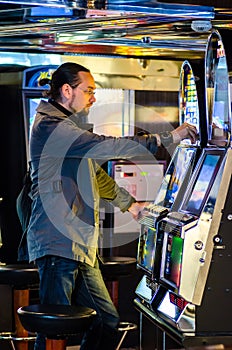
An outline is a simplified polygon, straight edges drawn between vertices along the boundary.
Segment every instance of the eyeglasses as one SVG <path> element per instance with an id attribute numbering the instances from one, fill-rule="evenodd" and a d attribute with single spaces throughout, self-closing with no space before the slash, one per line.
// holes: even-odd
<path id="1" fill-rule="evenodd" d="M 83 90 L 79 85 L 75 85 L 70 87 L 74 88 L 72 89 L 77 88 L 78 88 L 83 92 L 89 95 L 90 96 L 96 95 L 95 94 L 96 92 L 91 89 Z"/>

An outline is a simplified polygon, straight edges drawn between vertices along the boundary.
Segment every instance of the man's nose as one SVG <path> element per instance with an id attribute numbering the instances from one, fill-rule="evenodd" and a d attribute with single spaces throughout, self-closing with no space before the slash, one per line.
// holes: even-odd
<path id="1" fill-rule="evenodd" d="M 90 98 L 91 103 L 92 103 L 96 102 L 96 98 L 95 95 L 91 95 Z"/>

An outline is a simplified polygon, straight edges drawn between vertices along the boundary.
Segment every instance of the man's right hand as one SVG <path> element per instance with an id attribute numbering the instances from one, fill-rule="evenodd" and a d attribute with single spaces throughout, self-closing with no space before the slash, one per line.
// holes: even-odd
<path id="1" fill-rule="evenodd" d="M 186 139 L 190 139 L 192 144 L 195 144 L 198 137 L 197 132 L 197 130 L 195 126 L 187 123 L 186 122 L 184 123 L 172 131 L 171 131 L 173 138 L 173 143 L 179 143 L 181 140 Z"/>

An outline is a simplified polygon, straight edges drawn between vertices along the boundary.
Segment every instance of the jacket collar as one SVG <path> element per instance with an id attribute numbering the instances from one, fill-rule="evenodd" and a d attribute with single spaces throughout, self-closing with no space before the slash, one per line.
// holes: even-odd
<path id="1" fill-rule="evenodd" d="M 49 99 L 48 102 L 53 105 L 53 106 L 59 110 L 68 117 L 72 115 L 73 113 L 71 112 L 61 105 L 54 100 L 53 99 Z"/>

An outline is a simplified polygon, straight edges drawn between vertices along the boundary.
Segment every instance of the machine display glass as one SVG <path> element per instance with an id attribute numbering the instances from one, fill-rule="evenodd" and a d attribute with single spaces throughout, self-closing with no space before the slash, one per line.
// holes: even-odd
<path id="1" fill-rule="evenodd" d="M 183 239 L 180 237 L 170 234 L 168 234 L 167 241 L 166 251 L 166 255 L 164 271 L 164 276 L 165 280 L 169 281 L 177 287 L 179 287 L 180 283 L 181 269 L 182 264 L 183 246 Z"/>
<path id="2" fill-rule="evenodd" d="M 155 200 L 155 204 L 160 205 L 166 208 L 172 208 L 173 205 L 179 190 L 187 173 L 191 168 L 194 162 L 197 148 L 191 147 L 178 146 L 166 172 L 159 191 L 157 196 Z M 191 174 L 191 171 L 188 173 Z"/>
<path id="3" fill-rule="evenodd" d="M 176 295 L 170 291 L 167 291 L 165 295 L 157 309 L 159 311 L 166 315 L 172 319 L 176 321 L 177 321 L 181 314 L 188 304 L 184 299 Z"/>
<path id="4" fill-rule="evenodd" d="M 219 168 L 222 158 L 222 153 L 217 152 L 209 153 L 205 152 L 205 153 L 200 161 L 200 166 L 196 170 L 197 175 L 194 178 L 193 185 L 190 184 L 190 188 L 187 189 L 187 196 L 184 201 L 181 207 L 181 211 L 185 211 L 195 215 L 199 216 L 206 201 L 211 188 Z"/>
<path id="5" fill-rule="evenodd" d="M 138 255 L 137 260 L 139 267 L 140 267 L 150 274 L 154 273 L 153 272 L 155 254 L 156 240 L 157 238 L 156 229 L 151 227 L 143 226 L 142 229 L 142 233 L 140 236 Z"/>
<path id="6" fill-rule="evenodd" d="M 197 91 L 195 82 L 195 78 L 191 67 L 188 61 L 184 61 L 184 62 L 181 68 L 180 80 L 179 103 L 180 109 L 179 107 L 179 112 L 180 124 L 187 122 L 195 126 L 199 134 L 199 111 Z"/>
<path id="7" fill-rule="evenodd" d="M 206 60 L 206 92 L 208 112 L 208 135 L 210 144 L 226 145 L 228 141 L 228 138 L 231 132 L 231 114 L 229 94 L 229 85 L 227 61 L 222 40 L 219 34 L 215 32 L 211 36 L 208 44 Z"/>

